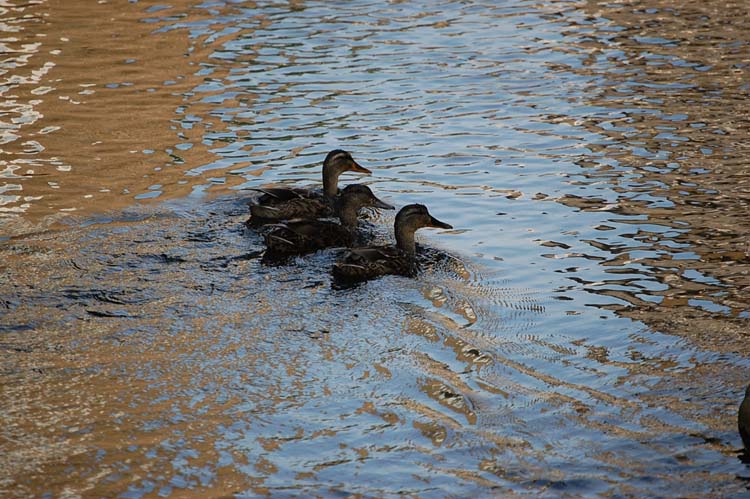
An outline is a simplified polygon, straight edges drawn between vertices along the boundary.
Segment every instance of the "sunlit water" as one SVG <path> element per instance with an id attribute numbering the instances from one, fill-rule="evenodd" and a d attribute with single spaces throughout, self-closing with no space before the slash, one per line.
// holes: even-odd
<path id="1" fill-rule="evenodd" d="M 0 1 L 4 38 L 1 180 L 0 322 L 0 495 L 12 497 L 292 496 L 349 497 L 732 497 L 746 494 L 748 468 L 739 460 L 736 409 L 749 380 L 750 182 L 748 175 L 748 20 L 744 4 L 723 2 L 610 4 L 595 2 L 305 2 L 105 3 L 48 1 L 20 5 Z M 261 266 L 262 237 L 244 227 L 250 186 L 319 183 L 321 158 L 334 147 L 344 147 L 375 174 L 358 178 L 395 205 L 421 202 L 455 231 L 421 231 L 421 241 L 451 256 L 414 279 L 388 277 L 348 290 L 332 290 L 329 269 L 337 253 L 322 252 L 280 267 Z M 392 214 L 371 216 L 387 241 Z"/>

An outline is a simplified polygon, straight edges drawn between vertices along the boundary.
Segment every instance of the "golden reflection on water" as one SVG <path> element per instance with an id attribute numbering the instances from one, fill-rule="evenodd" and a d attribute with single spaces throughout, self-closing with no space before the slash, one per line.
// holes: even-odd
<path id="1" fill-rule="evenodd" d="M 642 321 L 656 330 L 674 334 L 702 350 L 727 355 L 750 356 L 750 344 L 747 340 L 750 296 L 750 171 L 747 164 L 750 123 L 747 119 L 750 31 L 744 2 L 672 2 L 650 1 L 607 5 L 588 1 L 585 10 L 590 20 L 607 19 L 603 25 L 573 24 L 567 34 L 589 53 L 587 61 L 573 72 L 596 79 L 586 90 L 592 105 L 611 110 L 608 117 L 590 117 L 575 123 L 608 140 L 588 146 L 593 154 L 580 162 L 587 183 L 603 182 L 611 185 L 617 199 L 566 196 L 558 201 L 584 211 L 608 211 L 617 215 L 620 243 L 612 243 L 613 226 L 601 226 L 602 237 L 588 242 L 612 255 L 600 264 L 610 269 L 611 281 L 587 283 L 589 291 L 623 300 L 624 304 L 609 306 L 621 315 Z M 652 406 L 663 405 L 716 429 L 729 424 L 726 408 L 733 412 L 734 399 L 718 397 L 712 410 L 698 407 L 686 399 L 713 397 L 701 386 L 709 379 L 716 385 L 744 386 L 748 372 L 717 362 L 696 362 L 691 369 L 677 369 L 674 375 L 664 374 L 652 393 L 642 393 L 640 399 Z M 616 289 L 635 274 L 650 276 L 665 286 L 660 290 L 644 288 L 641 293 Z M 668 373 L 677 367 L 673 363 L 644 358 L 638 369 L 629 368 L 630 375 Z"/>
<path id="2" fill-rule="evenodd" d="M 593 117 L 581 123 L 594 133 L 607 137 L 610 142 L 592 146 L 592 161 L 581 161 L 587 179 L 608 182 L 618 196 L 614 205 L 603 199 L 564 197 L 559 201 L 582 210 L 605 210 L 630 218 L 633 229 L 622 235 L 632 243 L 617 245 L 600 244 L 613 253 L 611 259 L 601 265 L 612 266 L 613 283 L 623 267 L 642 265 L 654 271 L 654 276 L 668 288 L 662 291 L 643 291 L 651 300 L 627 292 L 616 295 L 630 304 L 621 310 L 626 315 L 689 338 L 703 348 L 723 350 L 722 336 L 732 351 L 750 356 L 750 343 L 741 340 L 747 327 L 750 280 L 750 173 L 747 162 L 750 122 L 745 118 L 750 68 L 746 53 L 750 42 L 744 3 L 702 2 L 672 3 L 655 1 L 644 4 L 603 5 L 589 1 L 585 11 L 592 17 L 610 20 L 612 31 L 583 25 L 571 26 L 571 33 L 590 54 L 589 63 L 577 70 L 583 75 L 600 77 L 588 90 L 592 104 L 613 110 L 609 118 Z M 625 171 L 612 169 L 610 161 L 616 161 Z M 644 217 L 656 230 L 643 229 Z M 637 252 L 653 253 L 648 256 L 637 256 Z"/>
<path id="3" fill-rule="evenodd" d="M 10 121 L 3 126 L 0 178 L 6 183 L 0 199 L 0 222 L 11 232 L 30 230 L 35 223 L 49 224 L 65 213 L 95 213 L 131 205 L 135 202 L 189 195 L 198 179 L 184 174 L 188 171 L 216 159 L 203 139 L 207 131 L 219 131 L 222 125 L 210 117 L 211 106 L 196 99 L 194 89 L 205 82 L 201 63 L 214 48 L 204 37 L 188 38 L 187 28 L 162 30 L 156 37 L 155 31 L 172 24 L 171 15 L 198 21 L 209 18 L 209 13 L 184 0 L 156 12 L 166 20 L 147 15 L 142 4 L 131 2 L 90 2 L 78 0 L 54 0 L 33 2 L 4 10 L 2 20 L 15 36 L 6 43 L 10 54 L 3 97 Z M 197 119 L 180 114 L 180 108 L 189 104 Z M 220 77 L 222 69 L 217 67 L 213 74 Z M 224 181 L 224 187 L 232 183 L 232 176 Z"/>
<path id="4" fill-rule="evenodd" d="M 210 174 L 222 177 L 215 189 L 233 185 L 230 167 L 252 177 L 268 171 L 246 159 L 256 154 L 249 142 L 272 129 L 278 136 L 309 91 L 311 107 L 324 109 L 332 94 L 357 98 L 357 90 L 308 90 L 304 79 L 275 86 L 258 105 L 250 83 L 235 93 L 226 91 L 234 69 L 251 66 L 264 48 L 246 23 L 230 21 L 248 2 L 199 7 L 191 2 L 127 3 L 56 0 L 3 8 L 2 20 L 18 39 L 5 41 L 13 54 L 5 63 L 20 74 L 2 89 L 12 120 L 2 125 L 3 224 L 13 236 L 2 247 L 0 370 L 3 390 L 0 491 L 17 496 L 226 496 L 245 494 L 468 496 L 486 494 L 514 497 L 707 495 L 738 492 L 731 388 L 747 382 L 740 361 L 748 356 L 748 171 L 745 165 L 748 27 L 741 4 L 648 2 L 523 5 L 540 16 L 529 26 L 522 15 L 513 28 L 551 30 L 554 40 L 543 48 L 515 47 L 521 57 L 459 61 L 458 72 L 484 66 L 509 81 L 529 71 L 527 58 L 544 57 L 546 78 L 571 73 L 590 83 L 576 98 L 601 113 L 545 115 L 545 123 L 580 128 L 598 138 L 572 152 L 555 148 L 564 131 L 538 133 L 552 142 L 541 149 L 549 164 L 573 153 L 580 170 L 563 174 L 582 195 L 533 192 L 528 185 L 497 186 L 483 168 L 447 169 L 477 179 L 442 176 L 397 156 L 418 157 L 420 144 L 370 150 L 402 184 L 393 194 L 431 193 L 451 207 L 453 191 L 481 198 L 473 208 L 495 213 L 515 204 L 534 210 L 545 203 L 603 216 L 593 229 L 557 220 L 554 236 L 578 236 L 591 252 L 548 237 L 533 239 L 544 251 L 523 261 L 529 267 L 559 260 L 585 262 L 560 269 L 575 285 L 552 294 L 552 278 L 493 280 L 513 273 L 502 254 L 483 249 L 491 234 L 470 249 L 478 260 L 488 254 L 498 266 L 482 270 L 468 254 L 448 269 L 430 269 L 417 281 L 382 280 L 344 294 L 330 290 L 326 256 L 316 255 L 298 265 L 273 270 L 258 265 L 259 238 L 241 228 L 245 212 L 242 200 L 117 211 L 135 202 L 186 196 Z M 417 24 L 457 41 L 462 17 L 443 19 L 437 7 L 390 18 L 379 9 L 399 8 L 394 1 L 346 25 L 355 30 L 399 24 L 391 34 L 354 32 L 360 52 L 391 44 L 406 53 L 393 39 Z M 365 134 L 368 119 L 384 137 L 424 118 L 407 105 L 416 95 L 405 93 L 404 101 L 351 113 L 350 134 Z M 275 42 L 304 23 L 276 5 L 283 15 L 252 15 L 253 27 Z M 32 231 L 68 210 L 86 214 L 111 210 L 113 219 L 55 232 Z M 515 151 L 531 160 L 534 143 L 513 138 L 481 148 L 485 129 L 465 141 L 483 153 Z M 439 149 L 428 161 L 454 161 L 455 151 L 441 149 L 472 127 L 438 122 L 447 135 L 423 147 Z M 426 94 L 438 121 L 459 112 L 433 86 Z M 284 50 L 262 55 L 286 69 L 300 62 L 284 38 Z M 213 145 L 238 139 L 245 139 L 233 160 L 219 161 Z M 520 81 L 516 106 L 549 95 Z M 273 145 L 291 159 L 307 147 L 283 136 Z M 302 117 L 304 133 L 320 134 L 330 118 Z M 538 224 L 506 217 L 496 225 L 533 232 Z M 589 307 L 568 295 L 578 287 L 603 299 Z M 341 72 L 329 44 L 313 46 L 323 61 Z M 226 61 L 213 53 L 236 39 L 244 44 Z M 393 52 L 362 56 L 354 49 L 343 61 L 386 60 Z M 476 4 L 449 5 L 446 16 L 460 7 L 469 19 Z M 231 122 L 237 133 L 205 139 Z M 257 133 L 251 126 L 265 116 L 269 127 Z M 243 108 L 257 109 L 257 117 L 239 117 Z M 196 28 L 202 24 L 218 27 L 210 36 Z M 497 178 L 510 167 L 498 157 Z M 291 14 L 306 10 L 302 2 L 290 6 Z M 487 115 L 467 112 L 469 124 Z"/>

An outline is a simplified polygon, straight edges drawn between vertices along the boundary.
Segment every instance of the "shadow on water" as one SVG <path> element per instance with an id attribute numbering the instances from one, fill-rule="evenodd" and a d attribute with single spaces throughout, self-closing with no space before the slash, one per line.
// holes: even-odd
<path id="1" fill-rule="evenodd" d="M 748 226 L 746 166 L 747 18 L 740 3 L 694 2 L 680 3 L 453 2 L 245 3 L 95 4 L 52 1 L 0 9 L 3 21 L 18 33 L 7 68 L 22 72 L 0 90 L 14 119 L 2 123 L 0 214 L 7 222 L 0 248 L 0 387 L 0 492 L 12 496 L 118 497 L 264 495 L 399 497 L 726 497 L 746 492 L 748 469 L 737 456 L 736 409 L 748 379 Z M 391 276 L 345 290 L 332 289 L 329 271 L 337 252 L 324 251 L 277 266 L 262 265 L 262 237 L 245 227 L 247 186 L 318 183 L 320 160 L 333 147 L 344 147 L 375 174 L 361 180 L 394 205 L 422 202 L 457 230 L 423 233 L 421 242 L 441 255 L 414 280 Z M 391 214 L 370 215 L 380 241 L 390 241 Z"/>

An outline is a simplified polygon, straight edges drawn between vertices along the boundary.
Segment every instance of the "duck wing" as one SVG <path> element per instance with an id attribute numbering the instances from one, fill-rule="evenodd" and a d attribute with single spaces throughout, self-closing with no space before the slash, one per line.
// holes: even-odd
<path id="1" fill-rule="evenodd" d="M 255 205 L 268 206 L 273 206 L 287 202 L 296 199 L 311 199 L 323 197 L 322 191 L 316 189 L 294 188 L 251 188 L 252 191 L 260 192 L 262 194 L 251 201 L 251 206 Z"/>
<path id="2" fill-rule="evenodd" d="M 393 274 L 412 276 L 415 270 L 413 263 L 407 254 L 393 246 L 379 246 L 351 249 L 334 265 L 333 270 L 334 279 L 341 282 L 363 281 L 384 275 Z"/>
<path id="3" fill-rule="evenodd" d="M 275 221 L 297 219 L 311 219 L 331 217 L 334 213 L 332 202 L 322 197 L 320 198 L 297 198 L 271 206 L 255 205 L 250 205 L 251 217 L 248 223 L 254 225 L 271 223 Z"/>
<path id="4" fill-rule="evenodd" d="M 309 239 L 317 239 L 331 241 L 331 245 L 336 245 L 336 239 L 347 239 L 351 238 L 352 234 L 340 224 L 336 222 L 327 220 L 305 220 L 299 219 L 289 221 L 284 224 L 289 230 L 301 237 Z"/>
<path id="5" fill-rule="evenodd" d="M 353 234 L 339 224 L 331 221 L 319 220 L 294 220 L 285 223 L 275 224 L 272 230 L 264 236 L 267 248 L 264 258 L 268 260 L 278 260 L 289 256 L 307 254 L 328 247 L 350 244 L 353 239 Z"/>

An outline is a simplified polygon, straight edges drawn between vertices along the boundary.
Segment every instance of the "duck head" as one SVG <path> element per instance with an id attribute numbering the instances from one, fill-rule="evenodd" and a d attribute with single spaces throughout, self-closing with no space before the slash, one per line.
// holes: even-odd
<path id="1" fill-rule="evenodd" d="M 437 219 L 430 214 L 426 206 L 419 204 L 412 204 L 403 207 L 396 216 L 395 225 L 395 235 L 398 248 L 408 253 L 413 255 L 416 250 L 414 238 L 414 234 L 418 229 L 428 227 L 447 229 L 453 229 L 451 225 Z"/>
<path id="2" fill-rule="evenodd" d="M 393 205 L 388 204 L 376 197 L 369 187 L 359 184 L 350 184 L 341 191 L 338 203 L 339 216 L 343 225 L 352 228 L 357 225 L 357 213 L 360 208 L 367 207 L 371 207 L 385 209 L 395 209 Z"/>
<path id="3" fill-rule="evenodd" d="M 336 149 L 328 153 L 323 163 L 323 182 L 324 194 L 331 198 L 335 197 L 338 191 L 337 185 L 339 176 L 344 172 L 349 171 L 366 174 L 372 174 L 370 170 L 363 167 L 357 163 L 349 152 L 340 149 Z"/>

